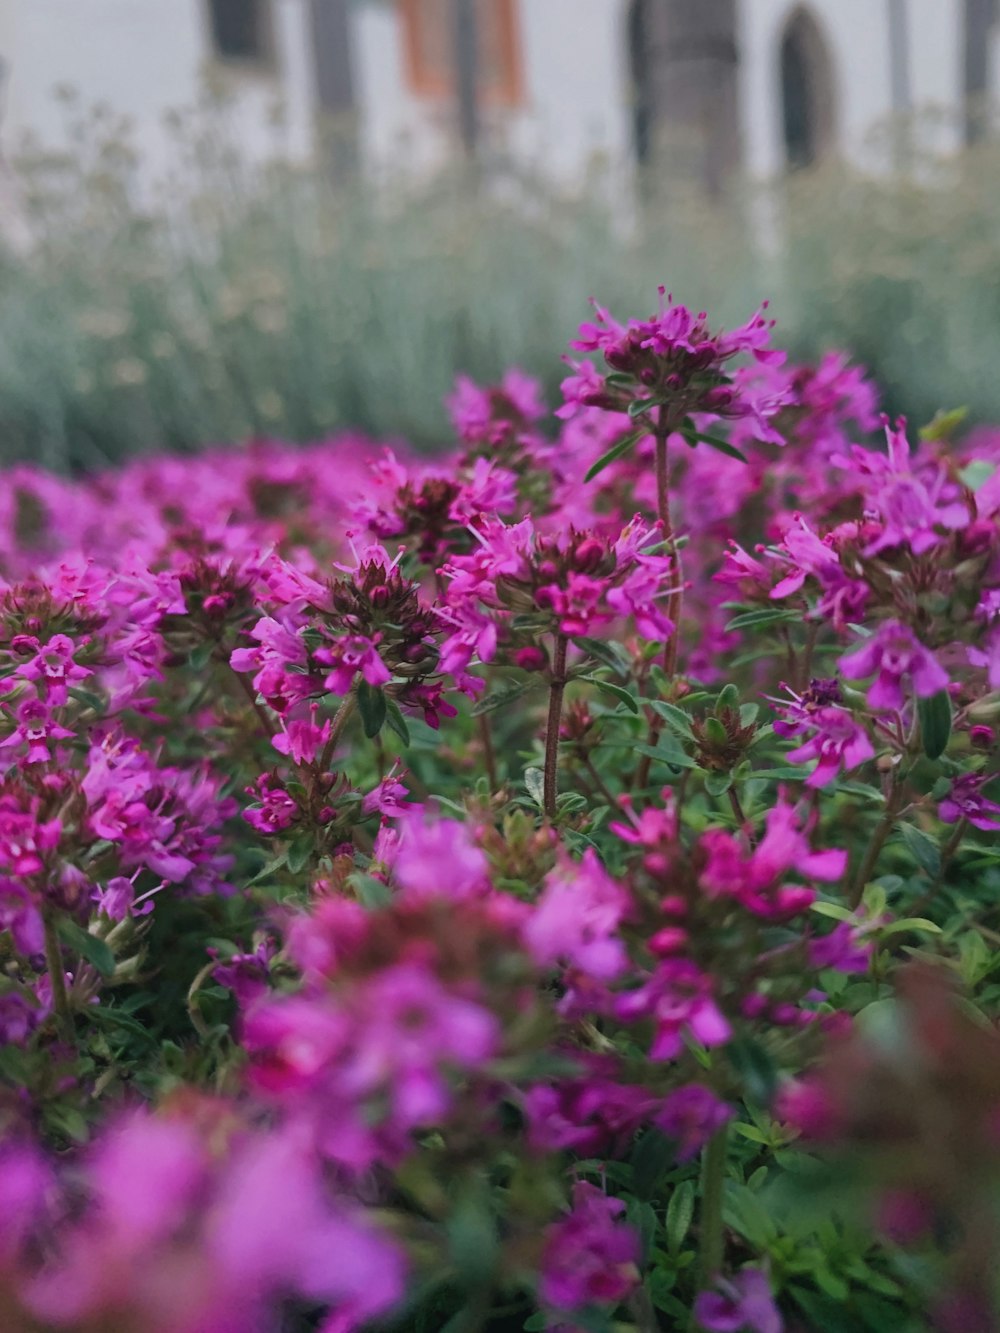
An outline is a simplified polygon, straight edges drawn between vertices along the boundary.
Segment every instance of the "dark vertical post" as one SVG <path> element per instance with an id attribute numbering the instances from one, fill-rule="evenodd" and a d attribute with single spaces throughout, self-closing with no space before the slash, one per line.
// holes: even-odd
<path id="1" fill-rule="evenodd" d="M 964 59 L 963 64 L 965 107 L 965 141 L 969 146 L 981 141 L 986 135 L 986 100 L 989 93 L 989 39 L 991 27 L 996 16 L 996 0 L 965 0 L 964 13 Z"/>
<path id="2" fill-rule="evenodd" d="M 477 90 L 478 78 L 478 56 L 476 0 L 453 0 L 453 43 L 459 136 L 466 156 L 471 161 L 475 161 L 479 135 L 478 100 Z"/>
<path id="3" fill-rule="evenodd" d="M 351 173 L 357 165 L 356 112 L 354 83 L 351 53 L 350 14 L 351 0 L 311 0 L 310 13 L 318 109 L 328 136 L 327 154 L 330 172 L 335 181 Z"/>
<path id="4" fill-rule="evenodd" d="M 890 62 L 890 81 L 892 108 L 892 134 L 894 166 L 899 172 L 905 170 L 909 164 L 910 155 L 911 126 L 908 121 L 912 110 L 912 97 L 910 71 L 908 0 L 887 0 L 887 10 Z"/>
<path id="5" fill-rule="evenodd" d="M 741 163 L 736 12 L 736 0 L 651 0 L 646 11 L 646 25 L 653 154 L 668 172 L 699 181 L 709 194 L 718 194 Z"/>

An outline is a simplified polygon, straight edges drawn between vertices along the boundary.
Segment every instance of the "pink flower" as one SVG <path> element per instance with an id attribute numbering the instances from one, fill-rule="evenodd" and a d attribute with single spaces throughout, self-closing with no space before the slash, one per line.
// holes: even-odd
<path id="1" fill-rule="evenodd" d="M 731 1027 L 712 996 L 713 984 L 711 978 L 687 959 L 668 959 L 663 962 L 644 987 L 619 997 L 616 1008 L 619 1017 L 627 1021 L 649 1016 L 655 1024 L 655 1033 L 650 1052 L 651 1059 L 669 1061 L 678 1058 L 684 1047 L 683 1037 L 687 1031 L 707 1048 L 728 1043 L 732 1034 Z"/>
<path id="2" fill-rule="evenodd" d="M 331 720 L 326 718 L 321 726 L 316 723 L 318 709 L 317 705 L 311 705 L 308 719 L 284 721 L 284 730 L 273 737 L 272 744 L 278 752 L 289 757 L 298 765 L 315 763 L 325 746 L 331 731 Z"/>
<path id="3" fill-rule="evenodd" d="M 614 1155 L 625 1146 L 658 1105 L 657 1099 L 646 1087 L 621 1082 L 623 1071 L 615 1057 L 584 1056 L 573 1051 L 573 1059 L 586 1063 L 582 1076 L 535 1085 L 524 1094 L 523 1107 L 529 1122 L 528 1139 L 533 1149 L 540 1151 L 572 1150 L 583 1157 L 607 1152 Z"/>
<path id="4" fill-rule="evenodd" d="M 640 1244 L 638 1236 L 632 1228 L 618 1220 L 625 1211 L 625 1202 L 606 1195 L 589 1183 L 579 1182 L 574 1186 L 572 1212 L 548 1228 L 542 1256 L 539 1294 L 544 1304 L 556 1310 L 570 1312 L 594 1305 L 616 1306 L 628 1296 L 639 1283 Z"/>
<path id="5" fill-rule="evenodd" d="M 406 898 L 416 901 L 432 897 L 459 899 L 480 896 L 490 890 L 489 867 L 485 854 L 477 844 L 468 825 L 455 820 L 431 820 L 411 814 L 400 826 L 400 837 L 394 860 L 394 877 Z"/>
<path id="6" fill-rule="evenodd" d="M 887 417 L 883 417 L 888 448 L 885 456 L 854 446 L 847 465 L 859 468 L 867 483 L 865 487 L 867 506 L 875 509 L 882 519 L 882 532 L 865 547 L 865 555 L 870 557 L 888 548 L 905 544 L 918 556 L 943 541 L 945 533 L 967 527 L 971 521 L 969 507 L 962 498 L 960 486 L 950 479 L 944 466 L 936 463 L 923 467 L 921 476 L 914 470 L 905 433 L 906 421 L 901 418 L 893 429 Z"/>
<path id="7" fill-rule="evenodd" d="M 929 697 L 947 688 L 950 679 L 931 652 L 920 642 L 909 628 L 897 621 L 886 621 L 852 653 L 841 658 L 839 664 L 840 672 L 849 679 L 861 679 L 875 675 L 876 679 L 868 689 L 868 700 L 873 708 L 897 711 L 903 708 L 905 700 L 903 681 L 908 678 L 917 697 Z"/>
<path id="8" fill-rule="evenodd" d="M 37 956 L 44 952 L 44 927 L 40 911 L 32 895 L 25 886 L 7 878 L 0 878 L 0 931 L 9 931 L 15 947 L 25 957 Z"/>
<path id="9" fill-rule="evenodd" d="M 259 803 L 248 808 L 242 812 L 243 819 L 260 834 L 270 836 L 284 831 L 296 821 L 301 813 L 297 804 L 277 778 L 264 774 L 256 780 L 255 786 L 246 789 L 249 795 L 254 796 Z"/>
<path id="10" fill-rule="evenodd" d="M 33 657 L 17 667 L 15 674 L 27 680 L 44 681 L 49 705 L 58 706 L 66 702 L 70 685 L 91 675 L 91 670 L 76 663 L 72 657 L 78 646 L 65 634 L 55 634 L 42 646 L 37 639 L 30 636 L 21 636 L 12 641 L 11 648 L 15 653 L 33 652 Z"/>
<path id="11" fill-rule="evenodd" d="M 362 814 L 369 815 L 377 811 L 386 816 L 391 817 L 403 816 L 421 808 L 407 801 L 409 792 L 397 775 L 390 773 L 371 791 L 362 800 Z"/>
<path id="12" fill-rule="evenodd" d="M 717 1278 L 717 1291 L 703 1291 L 696 1299 L 694 1309 L 695 1318 L 702 1328 L 713 1333 L 737 1333 L 741 1330 L 752 1330 L 756 1333 L 781 1333 L 784 1326 L 782 1318 L 774 1302 L 767 1277 L 758 1270 L 747 1267 L 731 1279 Z"/>
<path id="13" fill-rule="evenodd" d="M 12 734 L 0 742 L 0 748 L 23 744 L 27 746 L 26 764 L 47 763 L 53 757 L 49 746 L 53 741 L 72 738 L 75 733 L 56 722 L 48 705 L 39 698 L 26 698 L 16 712 L 17 725 Z"/>
<path id="14" fill-rule="evenodd" d="M 787 753 L 787 758 L 794 763 L 803 763 L 817 760 L 816 767 L 805 780 L 808 787 L 826 786 L 842 771 L 848 772 L 874 757 L 874 750 L 866 731 L 847 710 L 837 706 L 841 701 L 840 691 L 835 681 L 814 681 L 801 697 L 790 690 L 791 703 L 774 699 L 775 707 L 784 715 L 774 724 L 777 735 L 796 736 L 812 732 L 802 744 Z"/>
<path id="15" fill-rule="evenodd" d="M 387 970 L 363 988 L 361 1012 L 355 1018 L 358 1027 L 337 1082 L 353 1095 L 367 1097 L 377 1093 L 389 1098 L 395 1116 L 408 1128 L 433 1123 L 443 1117 L 451 1102 L 442 1066 L 471 1071 L 480 1067 L 494 1054 L 499 1038 L 497 1019 L 482 1006 L 448 991 L 430 972 L 405 962 Z"/>
<path id="16" fill-rule="evenodd" d="M 535 960 L 544 966 L 561 959 L 586 975 L 600 981 L 612 980 L 623 972 L 627 964 L 627 954 L 617 931 L 630 906 L 629 893 L 603 869 L 593 849 L 587 848 L 580 863 L 574 863 L 564 857 L 546 879 L 543 891 L 524 928 L 525 941 Z"/>
<path id="17" fill-rule="evenodd" d="M 667 1097 L 655 1119 L 655 1123 L 665 1136 L 675 1141 L 678 1163 L 692 1159 L 721 1127 L 733 1117 L 733 1109 L 718 1098 L 712 1090 L 700 1084 L 690 1084 L 676 1090 Z"/>
<path id="18" fill-rule="evenodd" d="M 317 649 L 314 656 L 317 661 L 332 668 L 324 681 L 324 688 L 338 695 L 345 695 L 349 693 L 358 672 L 370 686 L 378 687 L 391 681 L 391 673 L 380 658 L 376 644 L 369 639 L 359 635 L 348 635 L 332 644 Z"/>
<path id="19" fill-rule="evenodd" d="M 984 796 L 981 790 L 993 775 L 966 773 L 954 779 L 946 796 L 939 802 L 938 813 L 943 822 L 954 825 L 962 817 L 975 827 L 984 831 L 1000 830 L 1000 805 Z"/>

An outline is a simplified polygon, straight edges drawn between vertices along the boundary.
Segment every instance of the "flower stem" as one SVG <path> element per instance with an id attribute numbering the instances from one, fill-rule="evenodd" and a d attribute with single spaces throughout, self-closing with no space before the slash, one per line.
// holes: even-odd
<path id="1" fill-rule="evenodd" d="M 356 691 L 352 689 L 343 699 L 332 721 L 331 731 L 319 761 L 320 772 L 328 772 L 336 747 L 348 722 L 353 714 L 357 701 Z"/>
<path id="2" fill-rule="evenodd" d="M 57 933 L 56 921 L 49 911 L 44 914 L 44 937 L 46 962 L 51 986 L 53 1005 L 57 1027 L 61 1036 L 68 1041 L 72 1038 L 72 1022 L 65 981 L 65 969 Z"/>
<path id="3" fill-rule="evenodd" d="M 724 1187 L 728 1142 L 728 1126 L 723 1126 L 712 1138 L 703 1151 L 701 1175 L 701 1206 L 699 1240 L 699 1285 L 703 1290 L 721 1270 L 724 1250 L 723 1215 Z"/>
<path id="4" fill-rule="evenodd" d="M 607 803 L 612 812 L 618 808 L 617 800 L 604 781 L 589 755 L 584 758 L 584 767 L 600 794 Z"/>
<path id="5" fill-rule="evenodd" d="M 556 807 L 558 769 L 558 749 L 563 697 L 566 681 L 567 638 L 559 633 L 555 640 L 554 662 L 550 683 L 550 692 L 545 741 L 543 796 L 544 812 L 549 819 L 555 819 Z"/>
<path id="6" fill-rule="evenodd" d="M 477 719 L 478 727 L 489 786 L 491 794 L 495 794 L 499 786 L 495 749 L 493 743 L 492 734 L 488 715 L 482 712 Z"/>
<path id="7" fill-rule="evenodd" d="M 679 624 L 683 598 L 681 561 L 674 534 L 670 513 L 669 474 L 667 442 L 671 429 L 671 423 L 666 408 L 661 407 L 658 414 L 655 435 L 655 461 L 657 512 L 667 549 L 672 561 L 672 577 L 677 586 L 667 601 L 667 614 L 674 624 L 674 630 L 664 649 L 664 670 L 669 679 L 676 674 L 678 651 Z"/>
<path id="8" fill-rule="evenodd" d="M 877 825 L 853 880 L 849 897 L 849 903 L 853 910 L 860 905 L 866 886 L 874 870 L 883 847 L 897 820 L 902 802 L 903 785 L 895 774 L 893 784 L 887 799 L 886 808 L 882 818 Z"/>

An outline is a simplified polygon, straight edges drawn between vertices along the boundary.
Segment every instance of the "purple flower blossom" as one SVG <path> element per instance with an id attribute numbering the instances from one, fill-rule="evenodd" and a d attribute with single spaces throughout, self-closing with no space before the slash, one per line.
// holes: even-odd
<path id="1" fill-rule="evenodd" d="M 737 1333 L 741 1330 L 751 1330 L 755 1333 L 781 1333 L 784 1326 L 782 1318 L 774 1302 L 767 1277 L 757 1269 L 745 1268 L 731 1279 L 717 1278 L 717 1292 L 704 1291 L 697 1297 L 694 1308 L 694 1315 L 701 1327 L 711 1333 Z"/>
<path id="2" fill-rule="evenodd" d="M 620 975 L 627 964 L 626 948 L 616 932 L 631 906 L 628 892 L 603 869 L 593 849 L 588 848 L 579 864 L 564 858 L 547 877 L 542 894 L 524 929 L 525 940 L 535 960 L 545 966 L 561 959 L 594 980 L 607 981 Z"/>
<path id="3" fill-rule="evenodd" d="M 811 691 L 800 697 L 791 692 L 792 702 L 774 701 L 784 716 L 774 724 L 776 733 L 783 736 L 806 736 L 805 740 L 785 756 L 792 763 L 804 763 L 816 760 L 816 766 L 806 779 L 806 785 L 812 787 L 826 786 L 842 772 L 848 772 L 874 757 L 874 750 L 867 732 L 847 710 L 834 704 L 816 703 Z"/>
<path id="4" fill-rule="evenodd" d="M 712 979 L 688 959 L 666 959 L 644 986 L 620 997 L 616 1006 L 618 1016 L 627 1021 L 649 1016 L 655 1024 L 655 1033 L 650 1052 L 651 1059 L 668 1061 L 676 1059 L 682 1053 L 684 1033 L 689 1033 L 706 1047 L 722 1045 L 731 1040 L 732 1028 L 714 999 Z"/>
<path id="5" fill-rule="evenodd" d="M 733 1117 L 733 1110 L 710 1089 L 700 1084 L 690 1084 L 676 1090 L 667 1097 L 654 1121 L 658 1128 L 677 1144 L 677 1161 L 682 1162 L 692 1159 L 718 1130 Z"/>
<path id="6" fill-rule="evenodd" d="M 640 1238 L 632 1228 L 618 1220 L 625 1211 L 625 1202 L 605 1195 L 590 1183 L 580 1182 L 574 1186 L 572 1212 L 548 1229 L 541 1261 L 539 1293 L 544 1304 L 555 1310 L 570 1312 L 593 1305 L 616 1306 L 630 1294 L 639 1283 Z"/>
<path id="7" fill-rule="evenodd" d="M 849 679 L 862 679 L 876 675 L 868 691 L 868 702 L 876 709 L 900 711 L 905 703 L 903 680 L 908 679 L 916 697 L 929 697 L 947 688 L 949 677 L 931 651 L 922 644 L 908 627 L 897 621 L 886 621 L 854 651 L 841 658 L 839 664 L 840 672 Z"/>
<path id="8" fill-rule="evenodd" d="M 1000 805 L 982 794 L 982 787 L 991 780 L 992 775 L 984 774 L 965 773 L 954 779 L 946 796 L 939 802 L 938 813 L 943 822 L 953 825 L 963 818 L 979 830 L 990 831 L 1000 829 Z"/>

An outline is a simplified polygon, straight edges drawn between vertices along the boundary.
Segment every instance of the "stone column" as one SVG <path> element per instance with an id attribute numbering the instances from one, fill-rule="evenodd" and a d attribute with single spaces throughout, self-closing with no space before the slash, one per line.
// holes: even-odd
<path id="1" fill-rule="evenodd" d="M 741 163 L 735 0 L 647 0 L 644 20 L 648 43 L 647 64 L 651 118 L 652 157 L 661 172 L 677 173 L 684 179 L 698 183 L 711 195 L 718 195 Z"/>

